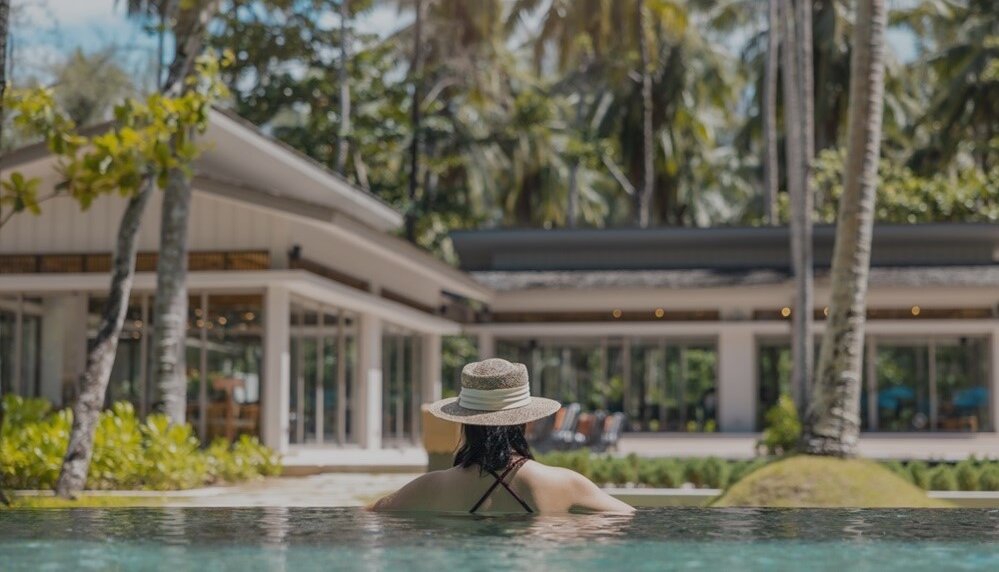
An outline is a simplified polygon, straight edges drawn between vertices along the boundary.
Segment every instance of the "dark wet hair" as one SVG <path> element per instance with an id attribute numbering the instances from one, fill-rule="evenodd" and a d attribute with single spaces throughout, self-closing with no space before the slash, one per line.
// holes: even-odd
<path id="1" fill-rule="evenodd" d="M 509 426 L 489 426 L 463 425 L 463 441 L 455 456 L 454 465 L 466 468 L 478 466 L 481 473 L 502 471 L 509 465 L 514 456 L 524 457 L 530 459 L 534 459 L 525 435 L 526 424 Z"/>

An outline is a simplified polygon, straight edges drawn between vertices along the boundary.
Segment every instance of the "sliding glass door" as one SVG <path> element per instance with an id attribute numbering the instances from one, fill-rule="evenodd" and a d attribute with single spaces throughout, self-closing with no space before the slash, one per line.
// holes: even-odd
<path id="1" fill-rule="evenodd" d="M 292 303 L 290 353 L 291 357 L 290 420 L 290 442 L 294 444 L 344 444 L 352 441 L 351 425 L 356 344 L 356 317 L 347 311 L 305 302 Z"/>

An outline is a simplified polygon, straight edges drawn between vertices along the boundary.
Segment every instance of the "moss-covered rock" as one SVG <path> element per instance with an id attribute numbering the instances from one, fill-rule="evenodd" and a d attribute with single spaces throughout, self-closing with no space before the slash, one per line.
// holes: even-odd
<path id="1" fill-rule="evenodd" d="M 953 506 L 943 501 L 929 498 L 924 491 L 876 462 L 864 460 L 806 456 L 795 456 L 770 464 L 751 473 L 735 484 L 711 505 L 718 507 L 884 507 L 942 508 Z"/>

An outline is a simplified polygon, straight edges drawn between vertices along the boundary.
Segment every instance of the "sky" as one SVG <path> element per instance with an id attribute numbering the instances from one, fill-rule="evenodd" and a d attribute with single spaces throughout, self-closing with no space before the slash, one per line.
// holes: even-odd
<path id="1" fill-rule="evenodd" d="M 139 24 L 126 18 L 124 12 L 124 0 L 12 0 L 12 35 L 15 81 L 19 74 L 35 76 L 40 75 L 78 48 L 90 53 L 115 45 L 119 50 L 121 60 L 126 69 L 139 74 L 148 73 L 157 49 L 157 41 L 154 36 L 146 33 Z M 395 9 L 386 7 L 372 10 L 357 22 L 358 29 L 365 33 L 389 34 L 403 24 Z"/>

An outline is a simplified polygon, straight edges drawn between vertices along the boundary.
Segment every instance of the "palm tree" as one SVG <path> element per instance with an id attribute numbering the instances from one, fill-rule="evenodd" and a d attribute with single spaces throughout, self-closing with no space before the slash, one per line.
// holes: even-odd
<path id="1" fill-rule="evenodd" d="M 175 423 L 184 423 L 186 408 L 186 373 L 185 346 L 188 310 L 188 297 L 186 284 L 188 256 L 187 240 L 189 212 L 192 192 L 190 180 L 184 169 L 174 167 L 168 174 L 162 206 L 160 230 L 160 245 L 157 262 L 157 284 L 153 318 L 153 376 L 160 398 L 159 408 Z M 193 71 L 194 61 L 201 52 L 208 23 L 217 11 L 220 0 L 202 0 L 179 5 L 173 27 L 175 42 L 175 55 L 168 69 L 164 92 L 182 92 L 188 87 L 186 80 Z M 185 132 L 170 142 L 174 149 L 194 134 Z"/>
<path id="2" fill-rule="evenodd" d="M 844 175 L 844 188 L 839 205 L 836 236 L 832 263 L 829 313 L 826 330 L 822 341 L 817 380 L 805 420 L 801 446 L 807 454 L 846 456 L 855 455 L 860 425 L 859 417 L 867 289 L 874 215 L 877 168 L 879 158 L 884 94 L 884 66 L 886 11 L 883 0 L 857 0 L 851 67 L 850 98 L 848 125 L 848 149 Z"/>
<path id="3" fill-rule="evenodd" d="M 59 497 L 72 498 L 85 487 L 93 448 L 93 442 L 100 413 L 103 408 L 107 388 L 129 302 L 135 271 L 135 262 L 138 246 L 137 235 L 145 209 L 154 187 L 151 178 L 147 178 L 139 192 L 130 198 L 120 222 L 113 257 L 111 282 L 108 299 L 103 310 L 96 337 L 91 344 L 88 352 L 86 367 L 79 380 L 80 393 L 73 407 L 73 421 L 68 445 L 55 491 Z"/>
<path id="4" fill-rule="evenodd" d="M 792 386 L 799 409 L 803 410 L 806 405 L 813 355 L 811 297 L 812 288 L 811 243 L 811 198 L 807 190 L 804 150 L 804 133 L 801 128 L 804 106 L 799 74 L 801 70 L 797 57 L 800 49 L 800 42 L 795 25 L 791 0 L 781 0 L 779 22 L 783 44 L 781 50 L 783 81 L 785 138 L 788 190 L 791 200 L 790 241 L 792 270 L 795 288 L 791 330 L 792 346 Z"/>
<path id="5" fill-rule="evenodd" d="M 642 111 L 642 185 L 636 195 L 636 211 L 638 215 L 638 226 L 645 229 L 649 225 L 651 201 L 654 188 L 654 169 L 652 77 L 650 69 L 651 64 L 646 30 L 645 5 L 644 0 L 637 0 L 635 8 L 637 19 L 636 31 L 638 36 L 640 59 L 641 91 Z"/>
<path id="6" fill-rule="evenodd" d="M 409 204 L 406 212 L 405 223 L 406 238 L 411 242 L 416 242 L 416 204 L 418 191 L 420 171 L 420 159 L 422 136 L 421 111 L 423 93 L 423 56 L 423 0 L 414 0 L 415 19 L 413 29 L 412 59 L 409 73 L 413 83 L 411 107 L 411 121 L 412 139 L 410 145 L 410 158 L 408 188 L 408 194 Z"/>
<path id="7" fill-rule="evenodd" d="M 340 0 L 340 38 L 339 91 L 340 123 L 338 131 L 337 160 L 337 171 L 342 175 L 346 175 L 346 171 L 349 148 L 349 140 L 351 125 L 351 105 L 349 75 L 348 71 L 349 59 L 350 30 L 349 26 L 350 20 L 350 0 Z"/>
<path id="8" fill-rule="evenodd" d="M 778 225 L 777 208 L 777 199 L 779 179 L 778 150 L 778 140 L 776 118 L 777 111 L 778 63 L 779 40 L 778 23 L 779 11 L 778 0 L 768 0 L 767 13 L 767 42 L 765 55 L 766 59 L 761 104 L 762 118 L 764 191 L 763 195 L 764 215 L 767 224 Z"/>
<path id="9" fill-rule="evenodd" d="M 4 100 L 7 84 L 7 77 L 6 73 L 7 69 L 7 43 L 9 32 L 9 12 L 10 4 L 9 0 L 0 0 L 0 152 L 2 152 L 3 140 L 4 106 L 5 100 Z M 0 400 L 0 428 L 3 424 L 4 414 L 4 409 Z M 0 503 L 9 504 L 1 489 L 0 492 Z M 0 387 L 0 398 L 2 398 L 2 387 Z"/>

